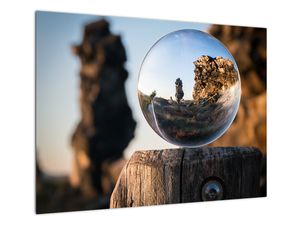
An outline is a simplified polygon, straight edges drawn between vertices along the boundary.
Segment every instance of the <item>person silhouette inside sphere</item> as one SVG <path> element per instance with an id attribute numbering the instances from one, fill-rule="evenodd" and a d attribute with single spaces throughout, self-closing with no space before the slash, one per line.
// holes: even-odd
<path id="1" fill-rule="evenodd" d="M 178 103 L 181 101 L 184 95 L 183 88 L 182 90 L 183 85 L 182 80 L 179 78 L 177 78 L 175 82 L 176 87 L 176 91 L 175 96 Z"/>

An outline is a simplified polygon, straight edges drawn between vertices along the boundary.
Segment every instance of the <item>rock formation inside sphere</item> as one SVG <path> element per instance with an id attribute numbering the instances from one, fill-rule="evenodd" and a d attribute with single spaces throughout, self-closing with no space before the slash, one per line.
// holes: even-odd
<path id="1" fill-rule="evenodd" d="M 176 87 L 176 91 L 175 96 L 178 103 L 181 101 L 184 95 L 183 88 L 183 84 L 181 79 L 179 78 L 177 78 L 175 82 Z"/>
<path id="2" fill-rule="evenodd" d="M 198 58 L 194 63 L 195 67 L 194 71 L 195 75 L 194 79 L 195 81 L 193 92 L 193 98 L 195 102 L 207 101 L 211 103 L 216 103 L 220 96 L 220 92 L 228 89 L 237 82 L 238 78 L 238 73 L 234 66 L 233 62 L 231 60 L 220 57 L 213 58 L 209 56 L 205 55 Z"/>

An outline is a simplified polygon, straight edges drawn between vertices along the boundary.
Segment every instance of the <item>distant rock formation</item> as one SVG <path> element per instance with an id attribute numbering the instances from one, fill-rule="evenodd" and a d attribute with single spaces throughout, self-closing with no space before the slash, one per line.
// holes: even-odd
<path id="1" fill-rule="evenodd" d="M 73 171 L 71 177 L 71 183 L 76 187 L 77 185 L 86 196 L 109 196 L 122 166 L 115 166 L 124 164 L 122 158 L 123 152 L 133 137 L 136 124 L 132 116 L 132 112 L 128 104 L 125 89 L 125 82 L 128 76 L 128 72 L 124 69 L 124 64 L 126 60 L 126 53 L 120 37 L 111 33 L 109 29 L 109 23 L 103 19 L 85 26 L 82 43 L 73 47 L 73 52 L 79 57 L 81 62 L 80 79 L 80 101 L 81 119 L 73 135 L 71 140 L 75 155 Z M 111 168 L 111 164 L 120 169 L 117 171 Z"/>
<path id="2" fill-rule="evenodd" d="M 199 102 L 204 99 L 206 99 L 210 102 L 213 103 L 217 101 L 219 96 L 219 92 L 223 90 L 223 91 L 228 89 L 238 81 L 238 73 L 234 66 L 233 62 L 228 59 L 225 59 L 221 57 L 212 58 L 211 56 L 203 55 L 194 62 L 195 68 L 194 70 L 195 76 L 194 78 L 195 82 L 193 90 L 193 97 L 194 101 Z"/>
<path id="3" fill-rule="evenodd" d="M 184 95 L 183 88 L 183 84 L 181 79 L 179 78 L 177 78 L 175 82 L 176 90 L 175 96 L 178 103 L 181 101 Z"/>

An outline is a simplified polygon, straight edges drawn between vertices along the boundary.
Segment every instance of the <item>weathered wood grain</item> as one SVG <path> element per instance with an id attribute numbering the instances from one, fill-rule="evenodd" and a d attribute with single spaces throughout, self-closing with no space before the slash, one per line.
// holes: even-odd
<path id="1" fill-rule="evenodd" d="M 128 207 L 188 202 L 203 201 L 201 194 L 203 186 L 209 181 L 216 181 L 222 185 L 222 199 L 232 199 L 250 197 L 257 197 L 259 194 L 259 180 L 261 159 L 261 155 L 258 149 L 250 147 L 204 147 L 202 148 L 184 148 L 160 150 L 138 151 L 134 153 L 123 169 L 111 197 L 110 206 L 112 208 Z"/>

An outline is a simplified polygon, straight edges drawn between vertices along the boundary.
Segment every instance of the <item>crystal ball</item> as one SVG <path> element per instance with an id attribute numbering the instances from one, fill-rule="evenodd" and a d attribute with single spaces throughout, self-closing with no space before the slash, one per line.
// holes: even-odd
<path id="1" fill-rule="evenodd" d="M 161 137 L 170 143 L 184 147 L 194 147 L 206 145 L 212 142 L 224 134 L 233 121 L 237 113 L 240 101 L 241 93 L 240 77 L 237 65 L 233 57 L 223 44 L 218 40 L 212 36 L 202 31 L 189 29 L 184 29 L 167 34 L 157 41 L 151 48 L 146 55 L 140 68 L 138 84 L 138 95 L 140 106 L 146 120 L 154 131 Z"/>

